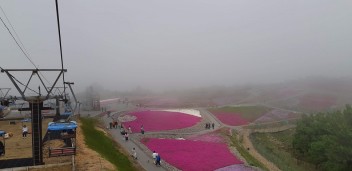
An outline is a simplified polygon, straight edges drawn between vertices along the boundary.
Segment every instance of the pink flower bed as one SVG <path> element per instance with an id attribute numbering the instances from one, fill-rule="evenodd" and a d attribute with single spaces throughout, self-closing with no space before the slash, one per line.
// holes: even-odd
<path id="1" fill-rule="evenodd" d="M 285 111 L 277 109 L 274 109 L 260 117 L 256 120 L 253 122 L 258 123 L 264 123 L 278 121 L 286 120 L 294 118 L 296 118 L 300 117 L 300 114 L 296 113 L 288 112 L 290 111 Z"/>
<path id="2" fill-rule="evenodd" d="M 225 124 L 229 125 L 234 126 L 246 125 L 250 123 L 249 122 L 241 117 L 239 114 L 227 112 L 212 112 L 219 120 Z"/>
<path id="3" fill-rule="evenodd" d="M 149 139 L 143 139 L 142 141 L 151 151 L 155 150 L 156 152 L 160 154 L 161 158 L 179 169 L 185 171 L 196 171 L 200 170 L 205 171 L 212 171 L 216 169 L 236 164 L 242 164 L 243 162 L 236 158 L 229 150 L 225 143 L 214 143 L 199 141 L 184 140 L 164 139 L 160 139 L 153 138 Z"/>
<path id="4" fill-rule="evenodd" d="M 243 164 L 236 164 L 238 165 L 233 165 L 218 169 L 214 170 L 217 171 L 255 171 L 258 169 L 254 169 L 248 166 L 246 166 Z"/>
<path id="5" fill-rule="evenodd" d="M 124 127 L 127 128 L 131 125 L 132 132 L 140 132 L 141 125 L 143 125 L 145 131 L 155 131 L 168 130 L 179 129 L 193 126 L 194 125 L 201 121 L 201 117 L 194 116 L 178 112 L 155 111 L 136 111 L 138 112 L 129 113 L 129 115 L 136 116 L 137 118 L 138 119 L 132 121 L 126 122 L 123 123 Z"/>
<path id="6" fill-rule="evenodd" d="M 217 134 L 219 133 L 214 132 L 210 132 L 212 133 L 208 133 L 199 135 L 192 135 L 185 138 L 186 139 L 188 140 L 199 141 L 211 142 L 218 143 L 223 143 L 224 141 L 222 137 Z"/>
<path id="7" fill-rule="evenodd" d="M 337 100 L 336 97 L 334 97 L 327 95 L 312 94 L 308 94 L 299 98 L 300 104 L 301 106 L 309 109 L 322 110 L 327 109 L 332 106 L 335 105 Z"/>

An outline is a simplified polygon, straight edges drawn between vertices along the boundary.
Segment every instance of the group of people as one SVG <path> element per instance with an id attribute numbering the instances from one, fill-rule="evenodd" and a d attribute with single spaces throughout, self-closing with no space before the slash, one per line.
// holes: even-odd
<path id="1" fill-rule="evenodd" d="M 211 126 L 213 130 L 215 128 L 215 124 L 213 123 L 206 123 L 205 128 L 206 129 L 211 129 Z"/>
<path id="2" fill-rule="evenodd" d="M 125 129 L 122 125 L 121 123 L 121 133 L 124 137 L 125 141 L 128 141 L 129 133 L 133 133 L 132 132 L 131 126 L 128 127 L 128 130 L 125 130 Z M 153 150 L 152 157 L 154 161 L 153 163 L 157 166 L 161 166 L 161 158 L 159 154 L 154 151 Z M 134 148 L 132 148 L 131 153 L 131 157 L 134 159 L 138 159 L 136 149 Z M 144 127 L 142 124 L 140 130 L 141 130 L 141 134 L 144 134 L 145 132 Z"/>
<path id="3" fill-rule="evenodd" d="M 154 161 L 154 163 L 157 167 L 158 165 L 161 166 L 161 162 L 160 164 L 161 159 L 160 155 L 154 151 L 153 150 L 152 157 Z"/>
<path id="4" fill-rule="evenodd" d="M 132 134 L 132 130 L 130 125 L 127 130 L 124 128 L 122 124 L 121 123 L 121 128 L 120 126 L 121 131 L 120 131 L 122 135 L 125 135 L 127 133 Z M 141 125 L 140 131 L 141 129 L 141 134 L 144 134 L 145 132 L 143 125 Z"/>
<path id="5" fill-rule="evenodd" d="M 152 157 L 154 161 L 152 162 L 157 166 L 161 166 L 161 158 L 159 154 L 154 151 L 153 150 Z M 136 149 L 134 148 L 132 148 L 131 153 L 131 157 L 136 160 L 138 159 Z M 148 161 L 149 163 L 149 160 Z"/>
<path id="6" fill-rule="evenodd" d="M 118 127 L 118 122 L 116 121 L 111 122 L 109 123 L 109 127 L 110 129 L 114 128 L 117 129 Z"/>

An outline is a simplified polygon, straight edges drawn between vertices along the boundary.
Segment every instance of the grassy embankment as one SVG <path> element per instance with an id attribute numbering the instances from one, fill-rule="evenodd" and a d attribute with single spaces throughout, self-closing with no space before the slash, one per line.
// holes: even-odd
<path id="1" fill-rule="evenodd" d="M 315 170 L 313 166 L 309 164 L 301 162 L 300 161 L 298 165 L 297 159 L 292 156 L 292 142 L 295 129 L 289 129 L 284 131 L 273 133 L 254 133 L 249 136 L 253 144 L 257 151 L 267 159 L 272 162 L 283 171 L 313 171 Z"/>
<path id="2" fill-rule="evenodd" d="M 115 165 L 118 170 L 129 171 L 135 171 L 137 170 L 129 160 L 127 156 L 118 150 L 118 146 L 111 138 L 107 136 L 102 132 L 95 129 L 95 125 L 96 125 L 98 121 L 94 119 L 88 118 L 81 118 L 81 122 L 82 124 L 81 128 L 85 138 L 84 139 L 88 147 L 94 150 L 103 156 L 103 157 L 114 165 Z"/>
<path id="3" fill-rule="evenodd" d="M 257 167 L 267 171 L 269 171 L 265 166 L 251 155 L 248 151 L 248 150 L 243 147 L 238 139 L 236 135 L 232 136 L 231 137 L 231 145 L 234 146 L 241 155 L 247 162 L 249 165 Z"/>

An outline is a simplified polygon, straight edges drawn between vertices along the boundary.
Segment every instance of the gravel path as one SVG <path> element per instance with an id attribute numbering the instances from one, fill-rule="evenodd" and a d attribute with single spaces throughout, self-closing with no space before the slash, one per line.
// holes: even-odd
<path id="1" fill-rule="evenodd" d="M 271 171 L 280 171 L 280 170 L 276 165 L 269 161 L 258 152 L 254 147 L 249 137 L 251 133 L 251 130 L 247 129 L 243 129 L 242 132 L 243 140 L 242 145 L 246 148 L 250 148 L 249 153 L 260 162 L 264 164 L 266 168 L 267 168 Z"/>

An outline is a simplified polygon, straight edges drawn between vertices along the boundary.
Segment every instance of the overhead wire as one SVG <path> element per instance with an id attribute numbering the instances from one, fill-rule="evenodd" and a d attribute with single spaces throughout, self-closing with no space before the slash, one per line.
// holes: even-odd
<path id="1" fill-rule="evenodd" d="M 13 35 L 12 33 L 3 20 L 1 16 L 0 15 L 0 19 L 5 27 L 7 29 L 11 36 L 13 38 L 17 45 L 20 49 L 22 52 L 31 63 L 35 66 L 34 62 L 33 62 L 25 52 L 22 47 L 21 47 L 16 39 Z"/>
<path id="2" fill-rule="evenodd" d="M 64 69 L 63 62 L 62 44 L 61 37 L 60 25 L 59 14 L 58 4 L 58 0 L 54 1 L 56 2 L 56 10 L 57 18 L 58 30 L 59 40 L 60 50 L 61 62 L 61 66 L 62 70 Z M 65 100 L 66 98 L 66 91 L 65 80 L 64 71 L 62 74 L 63 76 L 64 94 Z"/>
<path id="3" fill-rule="evenodd" d="M 39 69 L 38 68 L 35 64 L 31 59 L 29 54 L 21 40 L 13 26 L 10 21 L 2 7 L 0 5 L 0 8 L 6 19 L 16 36 L 17 38 L 17 39 L 14 37 L 10 30 L 5 23 L 1 17 L 0 15 L 0 18 L 1 20 L 4 25 L 16 43 L 26 57 L 32 64 L 35 68 L 35 69 Z M 51 85 L 51 84 L 45 76 L 39 71 L 38 72 L 44 79 L 49 85 L 50 87 Z M 18 43 L 17 41 L 18 39 Z"/>
<path id="4" fill-rule="evenodd" d="M 19 42 L 28 56 L 29 56 L 29 54 L 22 42 L 16 31 L 13 26 L 6 14 L 2 7 L 0 5 L 0 8 L 6 19 L 10 26 L 14 32 Z"/>

